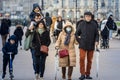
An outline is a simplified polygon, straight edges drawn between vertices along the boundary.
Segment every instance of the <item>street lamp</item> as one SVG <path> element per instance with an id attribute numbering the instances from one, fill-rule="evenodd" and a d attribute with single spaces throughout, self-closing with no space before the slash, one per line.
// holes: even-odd
<path id="1" fill-rule="evenodd" d="M 72 0 L 75 2 L 75 6 L 76 18 L 76 23 L 77 21 L 77 0 Z"/>

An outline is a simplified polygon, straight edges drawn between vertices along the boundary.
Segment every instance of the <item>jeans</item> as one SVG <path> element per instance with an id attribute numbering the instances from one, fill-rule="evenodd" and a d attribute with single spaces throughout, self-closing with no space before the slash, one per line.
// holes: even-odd
<path id="1" fill-rule="evenodd" d="M 109 39 L 113 38 L 112 37 L 113 30 L 109 30 Z"/>
<path id="2" fill-rule="evenodd" d="M 38 56 L 36 56 L 36 61 L 35 59 L 36 63 L 36 68 L 37 74 L 40 74 L 40 77 L 43 77 L 45 69 L 45 67 L 46 55 L 42 54 Z"/>
<path id="3" fill-rule="evenodd" d="M 36 65 L 35 60 L 36 60 L 35 57 L 36 59 L 35 54 L 35 50 L 34 49 L 30 49 L 32 58 L 33 64 L 34 73 L 36 74 L 37 73 L 36 69 Z"/>

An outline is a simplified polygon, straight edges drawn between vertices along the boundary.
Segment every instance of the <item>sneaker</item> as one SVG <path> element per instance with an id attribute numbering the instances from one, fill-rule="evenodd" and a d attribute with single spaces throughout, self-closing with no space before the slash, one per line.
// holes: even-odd
<path id="1" fill-rule="evenodd" d="M 86 79 L 93 79 L 92 76 L 91 78 L 89 74 L 88 76 L 87 74 Z"/>
<path id="2" fill-rule="evenodd" d="M 44 78 L 42 77 L 40 77 L 40 80 L 44 80 Z"/>
<path id="3" fill-rule="evenodd" d="M 82 76 L 78 79 L 80 80 L 84 80 L 85 79 L 85 75 L 80 75 Z"/>
<path id="4" fill-rule="evenodd" d="M 35 74 L 35 80 L 39 80 L 40 76 L 39 78 L 39 74 Z"/>

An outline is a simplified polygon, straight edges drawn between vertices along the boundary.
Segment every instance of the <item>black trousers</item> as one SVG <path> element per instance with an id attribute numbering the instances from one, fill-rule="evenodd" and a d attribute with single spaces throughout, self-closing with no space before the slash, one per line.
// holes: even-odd
<path id="1" fill-rule="evenodd" d="M 10 71 L 10 55 L 8 54 L 4 54 L 3 57 L 3 74 L 6 74 L 6 69 L 9 62 L 9 73 Z M 12 54 L 12 62 L 13 62 L 15 55 L 16 54 Z"/>
<path id="2" fill-rule="evenodd" d="M 43 52 L 41 55 L 37 55 L 35 59 L 36 67 L 35 65 L 36 69 L 36 73 L 41 75 L 39 76 L 42 77 L 44 76 L 45 66 L 46 58 L 46 54 L 45 56 Z"/>

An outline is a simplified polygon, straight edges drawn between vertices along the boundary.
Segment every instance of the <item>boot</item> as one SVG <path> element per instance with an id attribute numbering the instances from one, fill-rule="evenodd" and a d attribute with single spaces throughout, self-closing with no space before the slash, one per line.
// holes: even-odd
<path id="1" fill-rule="evenodd" d="M 73 71 L 73 67 L 68 67 L 68 80 L 71 80 L 72 73 Z"/>
<path id="2" fill-rule="evenodd" d="M 62 67 L 62 79 L 66 79 L 66 67 Z"/>

